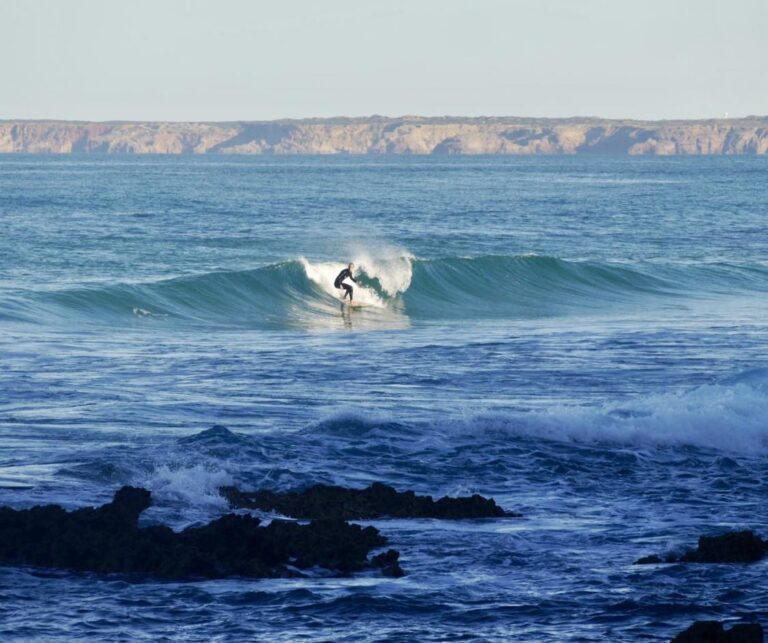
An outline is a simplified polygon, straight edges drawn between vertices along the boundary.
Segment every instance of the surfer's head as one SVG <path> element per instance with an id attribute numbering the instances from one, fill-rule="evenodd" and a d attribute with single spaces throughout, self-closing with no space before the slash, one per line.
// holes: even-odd
<path id="1" fill-rule="evenodd" d="M 348 265 L 348 267 L 350 271 L 354 269 L 354 263 L 350 262 Z"/>

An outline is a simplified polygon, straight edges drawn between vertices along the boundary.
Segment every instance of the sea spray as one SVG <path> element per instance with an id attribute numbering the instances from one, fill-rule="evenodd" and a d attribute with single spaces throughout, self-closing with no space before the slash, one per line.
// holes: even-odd
<path id="1" fill-rule="evenodd" d="M 415 257 L 404 249 L 383 245 L 379 245 L 374 253 L 363 249 L 355 250 L 353 261 L 368 279 L 377 283 L 381 292 L 389 298 L 393 298 L 407 291 L 411 283 L 413 275 L 413 262 Z"/>
<path id="2" fill-rule="evenodd" d="M 344 268 L 344 264 L 339 264 L 328 262 L 320 262 L 312 263 L 302 257 L 300 260 L 308 278 L 319 288 L 325 293 L 339 299 L 344 292 L 334 287 L 334 281 L 339 272 Z M 386 304 L 379 295 L 373 289 L 366 287 L 359 283 L 354 289 L 354 299 L 360 303 L 379 308 L 383 308 Z"/>

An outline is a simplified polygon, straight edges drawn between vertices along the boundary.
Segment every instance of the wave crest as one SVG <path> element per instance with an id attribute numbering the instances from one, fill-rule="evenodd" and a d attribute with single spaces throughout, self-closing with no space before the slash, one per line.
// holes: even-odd
<path id="1" fill-rule="evenodd" d="M 677 265 L 642 265 L 573 261 L 538 255 L 459 257 L 421 260 L 399 251 L 373 256 L 358 252 L 353 258 L 359 270 L 355 299 L 369 306 L 358 315 L 372 323 L 408 319 L 460 319 L 490 317 L 522 319 L 563 316 L 637 306 L 667 305 L 689 298 L 768 291 L 768 268 L 761 265 L 703 264 Z M 96 322 L 169 323 L 180 320 L 196 324 L 246 326 L 270 329 L 321 326 L 339 320 L 339 292 L 332 283 L 344 263 L 313 262 L 304 258 L 249 270 L 221 271 L 138 284 L 122 283 L 84 287 L 54 292 L 23 292 L 3 302 L 1 319 L 42 323 L 72 320 Z"/>
<path id="2" fill-rule="evenodd" d="M 400 438 L 400 434 L 410 434 L 412 439 L 397 444 L 412 444 L 421 451 L 427 443 L 435 450 L 455 450 L 465 440 L 476 452 L 508 448 L 511 438 L 518 437 L 537 443 L 542 440 L 583 445 L 647 448 L 659 447 L 694 448 L 746 455 L 765 455 L 768 451 L 768 369 L 756 369 L 678 393 L 657 393 L 619 403 L 613 402 L 590 406 L 554 405 L 544 410 L 514 411 L 468 414 L 464 417 L 416 423 L 402 423 L 393 418 L 371 419 L 368 414 L 347 411 L 323 420 L 306 431 L 311 434 L 319 432 L 352 439 Z"/>

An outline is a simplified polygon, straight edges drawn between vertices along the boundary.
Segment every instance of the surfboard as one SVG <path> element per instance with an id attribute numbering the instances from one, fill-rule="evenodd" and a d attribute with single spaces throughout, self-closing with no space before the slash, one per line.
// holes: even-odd
<path id="1" fill-rule="evenodd" d="M 361 308 L 371 306 L 370 304 L 356 300 L 353 300 L 351 303 L 348 299 L 344 300 L 339 297 L 340 302 L 344 305 L 351 308 Z"/>

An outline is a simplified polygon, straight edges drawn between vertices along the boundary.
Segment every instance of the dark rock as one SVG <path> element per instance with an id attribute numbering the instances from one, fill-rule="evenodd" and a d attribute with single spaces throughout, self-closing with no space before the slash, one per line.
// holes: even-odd
<path id="1" fill-rule="evenodd" d="M 748 624 L 739 624 L 735 625 L 728 631 L 726 631 L 727 641 L 730 643 L 764 643 L 764 631 L 762 626 L 757 623 L 750 623 Z"/>
<path id="2" fill-rule="evenodd" d="M 729 630 L 725 630 L 723 624 L 717 621 L 697 621 L 688 628 L 673 638 L 671 643 L 763 643 L 764 635 L 762 626 L 756 623 L 735 625 Z"/>
<path id="3" fill-rule="evenodd" d="M 746 563 L 759 561 L 765 556 L 768 549 L 768 541 L 765 541 L 749 530 L 731 532 L 717 536 L 700 536 L 697 549 L 687 551 L 681 556 L 667 555 L 663 560 L 657 555 L 646 556 L 634 562 L 635 564 L 674 563 L 678 562 L 689 563 Z"/>
<path id="4" fill-rule="evenodd" d="M 220 491 L 233 508 L 246 508 L 273 511 L 295 518 L 331 518 L 347 520 L 373 519 L 386 517 L 407 518 L 430 518 L 453 519 L 511 517 L 519 517 L 520 514 L 505 511 L 492 500 L 478 495 L 456 498 L 443 497 L 435 502 L 431 496 L 419 496 L 412 491 L 398 492 L 390 486 L 380 483 L 375 483 L 364 489 L 352 489 L 328 485 L 315 485 L 303 491 L 282 493 L 265 490 L 244 492 L 234 487 L 222 487 Z"/>
<path id="5" fill-rule="evenodd" d="M 664 562 L 658 555 L 651 555 L 640 558 L 633 564 L 658 564 Z"/>
<path id="6" fill-rule="evenodd" d="M 25 511 L 0 507 L 0 565 L 29 565 L 95 572 L 138 573 L 173 579 L 212 578 L 239 576 L 258 578 L 302 575 L 297 571 L 319 566 L 345 575 L 368 568 L 379 568 L 386 574 L 397 568 L 398 552 L 390 550 L 381 561 L 369 562 L 367 556 L 371 550 L 385 545 L 387 541 L 375 528 L 349 524 L 340 520 L 318 520 L 306 525 L 285 521 L 273 521 L 264 527 L 257 518 L 245 515 L 226 515 L 202 527 L 192 527 L 178 533 L 165 526 L 138 527 L 139 514 L 151 504 L 151 494 L 144 489 L 124 487 L 116 493 L 112 502 L 97 508 L 87 508 L 68 512 L 57 505 L 37 506 Z"/>
<path id="7" fill-rule="evenodd" d="M 388 551 L 377 555 L 372 558 L 371 563 L 373 566 L 381 568 L 383 575 L 396 578 L 404 576 L 404 572 L 399 564 L 399 552 L 390 548 Z"/>
<path id="8" fill-rule="evenodd" d="M 688 551 L 680 558 L 681 562 L 719 563 L 733 562 L 738 563 L 754 562 L 762 559 L 766 552 L 766 543 L 758 536 L 751 531 L 732 532 L 717 536 L 700 536 L 697 549 Z"/>
<path id="9" fill-rule="evenodd" d="M 382 568 L 382 575 L 393 578 L 397 578 L 404 577 L 405 573 L 399 564 L 395 563 L 396 564 L 385 566 L 387 567 Z"/>

